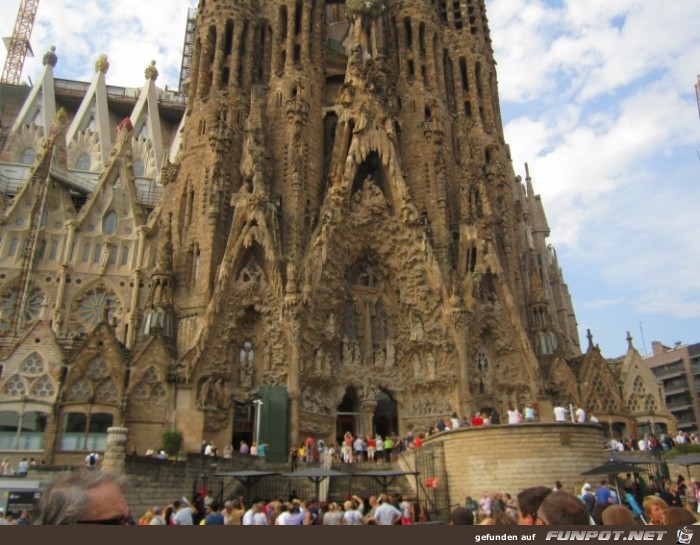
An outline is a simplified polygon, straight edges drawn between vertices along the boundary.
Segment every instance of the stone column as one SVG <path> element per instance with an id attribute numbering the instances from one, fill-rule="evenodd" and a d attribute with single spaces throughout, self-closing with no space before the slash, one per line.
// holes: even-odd
<path id="1" fill-rule="evenodd" d="M 554 422 L 553 409 L 553 404 L 549 398 L 541 398 L 537 400 L 538 406 L 538 417 L 540 422 L 550 423 Z"/>
<path id="2" fill-rule="evenodd" d="M 366 435 L 373 434 L 373 424 L 374 414 L 377 407 L 378 403 L 374 398 L 369 400 L 362 400 L 361 404 L 362 408 L 362 434 L 366 436 Z"/>
<path id="3" fill-rule="evenodd" d="M 126 447 L 128 432 L 128 428 L 116 427 L 112 427 L 107 429 L 108 433 L 102 469 L 114 474 L 120 475 L 125 473 L 125 467 Z"/>
<path id="4" fill-rule="evenodd" d="M 297 318 L 292 326 L 291 349 L 288 382 L 289 410 L 289 436 L 290 444 L 294 445 L 299 444 L 300 436 L 300 408 L 301 388 L 300 384 L 301 366 L 301 329 Z"/>

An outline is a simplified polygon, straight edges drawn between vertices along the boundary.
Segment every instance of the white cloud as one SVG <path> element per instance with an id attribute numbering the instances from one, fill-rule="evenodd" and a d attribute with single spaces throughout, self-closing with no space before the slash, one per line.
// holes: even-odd
<path id="1" fill-rule="evenodd" d="M 40 3 L 31 43 L 38 57 L 26 61 L 24 75 L 34 79 L 40 70 L 42 56 L 52 45 L 56 45 L 59 61 L 56 71 L 57 77 L 90 81 L 94 73 L 94 62 L 101 53 L 107 54 L 110 60 L 110 70 L 107 77 L 108 84 L 138 88 L 143 83 L 144 71 L 151 60 L 156 60 L 161 76 L 158 85 L 176 87 L 178 82 L 187 13 L 187 8 L 196 6 L 196 0 L 122 0 L 115 2 L 104 0 L 87 1 L 83 0 L 54 0 Z M 0 7 L 0 33 L 7 36 L 11 33 L 19 2 L 1 2 Z M 0 52 L 0 64 L 5 62 L 5 51 Z"/>
<path id="2" fill-rule="evenodd" d="M 522 163 L 529 162 L 537 190 L 541 195 L 566 277 L 575 277 L 581 286 L 571 285 L 580 323 L 592 324 L 603 315 L 640 316 L 665 315 L 668 322 L 679 318 L 678 327 L 700 326 L 700 230 L 696 225 L 700 165 L 694 150 L 700 143 L 700 131 L 693 87 L 700 50 L 697 34 L 700 6 L 697 2 L 648 2 L 644 0 L 569 0 L 562 2 L 534 0 L 491 0 L 488 7 L 504 112 L 513 112 L 504 127 L 516 170 L 522 173 Z"/>

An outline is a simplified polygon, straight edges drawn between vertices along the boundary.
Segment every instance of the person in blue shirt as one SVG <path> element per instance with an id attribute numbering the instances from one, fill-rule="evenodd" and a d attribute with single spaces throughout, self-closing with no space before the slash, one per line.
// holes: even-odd
<path id="1" fill-rule="evenodd" d="M 220 507 L 218 501 L 213 501 L 210 506 L 207 507 L 207 514 L 205 520 L 205 525 L 224 525 L 224 517 L 222 513 L 220 513 Z"/>
<path id="2" fill-rule="evenodd" d="M 598 505 L 608 505 L 614 503 L 613 498 L 612 492 L 607 486 L 607 481 L 602 479 L 601 486 L 595 491 L 596 501 Z"/>

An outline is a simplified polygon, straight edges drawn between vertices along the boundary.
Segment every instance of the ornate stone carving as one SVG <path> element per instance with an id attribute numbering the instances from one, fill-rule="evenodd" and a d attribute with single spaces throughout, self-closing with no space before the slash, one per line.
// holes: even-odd
<path id="1" fill-rule="evenodd" d="M 240 386 L 244 389 L 249 389 L 252 387 L 254 376 L 254 354 L 252 342 L 246 341 L 241 349 L 239 358 L 241 367 L 240 368 Z"/>

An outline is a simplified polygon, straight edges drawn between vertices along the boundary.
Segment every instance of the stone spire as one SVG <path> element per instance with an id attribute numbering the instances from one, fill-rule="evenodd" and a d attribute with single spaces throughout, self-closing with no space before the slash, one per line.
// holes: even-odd
<path id="1" fill-rule="evenodd" d="M 594 350 L 595 346 L 593 342 L 593 335 L 590 329 L 587 330 L 588 347 L 587 352 L 590 352 Z"/>

